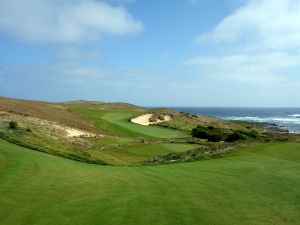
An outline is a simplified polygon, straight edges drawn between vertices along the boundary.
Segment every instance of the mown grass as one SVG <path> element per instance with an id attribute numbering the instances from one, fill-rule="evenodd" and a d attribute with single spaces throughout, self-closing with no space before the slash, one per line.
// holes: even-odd
<path id="1" fill-rule="evenodd" d="M 108 131 L 112 134 L 116 134 L 128 136 L 133 137 L 142 137 L 140 136 L 163 138 L 169 138 L 189 136 L 186 132 L 165 128 L 154 126 L 144 126 L 132 123 L 128 121 L 128 119 L 138 113 L 134 111 L 118 110 L 109 110 L 93 109 L 79 108 L 75 108 L 70 110 L 71 111 L 84 117 L 88 118 L 93 121 L 98 128 Z"/>
<path id="2" fill-rule="evenodd" d="M 246 152 L 234 154 L 225 158 L 189 163 L 154 166 L 124 167 L 116 167 L 85 164 L 30 150 L 0 140 L 0 225 L 61 225 L 83 225 L 105 224 L 114 225 L 142 225 L 160 224 L 169 225 L 213 225 L 293 225 L 299 224 L 300 216 L 300 143 L 268 144 L 260 145 Z"/>

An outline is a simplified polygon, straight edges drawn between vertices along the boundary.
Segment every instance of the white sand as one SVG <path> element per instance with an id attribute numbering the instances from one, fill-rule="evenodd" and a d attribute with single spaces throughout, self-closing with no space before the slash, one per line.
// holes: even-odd
<path id="1" fill-rule="evenodd" d="M 95 137 L 96 135 L 92 133 L 87 132 L 78 130 L 77 129 L 64 127 L 63 129 L 67 132 L 67 136 L 70 137 Z"/>
<path id="2" fill-rule="evenodd" d="M 149 121 L 153 114 L 146 114 L 135 118 L 130 121 L 137 124 L 148 126 L 146 125 L 156 124 L 168 121 L 172 120 L 170 119 L 172 118 L 168 115 L 165 115 L 164 118 L 164 120 L 158 120 L 155 122 L 151 122 Z"/>

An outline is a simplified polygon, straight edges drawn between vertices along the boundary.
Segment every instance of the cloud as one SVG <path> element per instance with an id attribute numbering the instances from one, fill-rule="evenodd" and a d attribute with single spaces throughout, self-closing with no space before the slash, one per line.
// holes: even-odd
<path id="1" fill-rule="evenodd" d="M 210 44 L 211 48 L 211 55 L 199 55 L 186 60 L 185 65 L 192 66 L 196 66 L 201 72 L 224 79 L 228 79 L 258 86 L 264 86 L 276 88 L 280 88 L 280 86 L 291 87 L 300 87 L 300 79 L 296 75 L 300 68 L 300 28 L 299 24 L 300 18 L 300 1 L 296 0 L 278 0 L 274 1 L 264 0 L 250 0 L 231 14 L 226 17 L 212 30 L 200 35 L 196 38 L 196 42 L 202 45 Z"/>
<path id="2" fill-rule="evenodd" d="M 8 0 L 0 0 L 0 30 L 18 39 L 31 42 L 50 43 L 75 44 L 90 41 L 96 41 L 106 35 L 131 35 L 141 32 L 144 28 L 142 23 L 131 16 L 124 7 L 118 6 L 112 6 L 103 1 L 91 0 L 16 0 L 12 1 Z"/>
<path id="3" fill-rule="evenodd" d="M 212 76 L 216 76 L 220 79 L 225 79 L 237 82 L 240 82 L 263 87 L 271 87 L 282 86 L 286 87 L 297 84 L 300 88 L 300 80 L 288 76 L 287 70 L 297 68 L 300 63 L 300 58 L 296 55 L 291 55 L 280 52 L 273 52 L 271 53 L 260 54 L 255 53 L 249 54 L 244 53 L 242 54 L 229 54 L 222 56 L 215 56 L 211 57 L 207 56 L 200 56 L 192 58 L 186 61 L 185 64 L 189 66 L 196 66 L 200 68 L 203 73 L 208 74 Z M 291 82 L 292 78 L 294 82 Z"/>
<path id="4" fill-rule="evenodd" d="M 278 0 L 274 1 L 264 0 L 250 0 L 242 7 L 237 10 L 232 14 L 228 16 L 219 23 L 216 28 L 209 32 L 201 35 L 196 38 L 196 42 L 211 41 L 215 43 L 234 43 L 238 42 L 255 48 L 254 44 L 259 44 L 259 48 L 262 47 L 270 49 L 293 49 L 296 47 L 300 47 L 300 28 L 299 24 L 300 18 L 300 1 L 296 0 Z"/>

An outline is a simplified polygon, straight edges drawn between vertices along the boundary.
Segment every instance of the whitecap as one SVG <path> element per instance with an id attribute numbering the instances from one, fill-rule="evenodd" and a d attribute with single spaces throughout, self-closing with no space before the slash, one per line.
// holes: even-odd
<path id="1" fill-rule="evenodd" d="M 291 115 L 287 115 L 290 117 L 300 117 L 300 114 L 293 114 Z"/>
<path id="2" fill-rule="evenodd" d="M 264 117 L 266 118 L 260 117 L 255 117 L 248 116 L 244 117 L 227 117 L 222 119 L 235 120 L 245 121 L 262 122 L 274 123 L 283 124 L 300 124 L 300 118 L 294 117 L 296 118 L 286 117 Z"/>

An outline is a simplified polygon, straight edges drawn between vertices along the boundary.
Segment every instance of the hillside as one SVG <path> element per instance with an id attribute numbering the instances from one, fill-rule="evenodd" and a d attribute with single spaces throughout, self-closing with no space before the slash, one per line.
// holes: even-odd
<path id="1" fill-rule="evenodd" d="M 96 109 L 115 110 L 129 110 L 140 111 L 144 111 L 145 109 L 135 105 L 127 103 L 123 103 L 119 102 L 111 103 L 95 101 L 77 100 L 79 101 L 72 101 L 64 102 L 60 103 L 60 104 L 69 108 L 92 108 Z"/>
<path id="2" fill-rule="evenodd" d="M 266 133 L 256 125 L 252 125 L 223 120 L 211 117 L 178 112 L 170 109 L 145 109 L 128 103 L 109 103 L 90 101 L 76 101 L 60 103 L 54 103 L 14 99 L 0 97 L 0 137 L 10 142 L 36 150 L 45 152 L 68 158 L 92 163 L 114 165 L 130 165 L 154 163 L 162 163 L 176 161 L 191 161 L 212 156 L 237 149 L 241 146 L 257 142 L 278 140 L 277 136 Z M 144 115 L 150 115 L 147 119 L 155 122 L 151 125 L 145 126 L 132 122 L 133 119 Z M 238 132 L 238 138 L 236 143 L 226 143 L 227 137 Z M 285 135 L 280 136 L 281 140 L 297 139 L 297 136 Z M 10 128 L 11 121 L 17 124 L 17 128 Z M 198 136 L 193 132 L 197 127 L 197 132 L 207 136 Z M 166 122 L 160 118 L 169 118 Z"/>
<path id="3" fill-rule="evenodd" d="M 36 101 L 16 99 L 8 98 L 4 97 L 0 97 L 0 111 L 4 111 L 13 113 L 25 116 L 35 117 L 41 119 L 49 121 L 56 122 L 70 126 L 75 127 L 89 131 L 97 132 L 92 123 L 84 119 L 83 119 L 76 115 L 69 112 L 66 107 L 60 104 L 53 103 L 47 102 Z"/>

